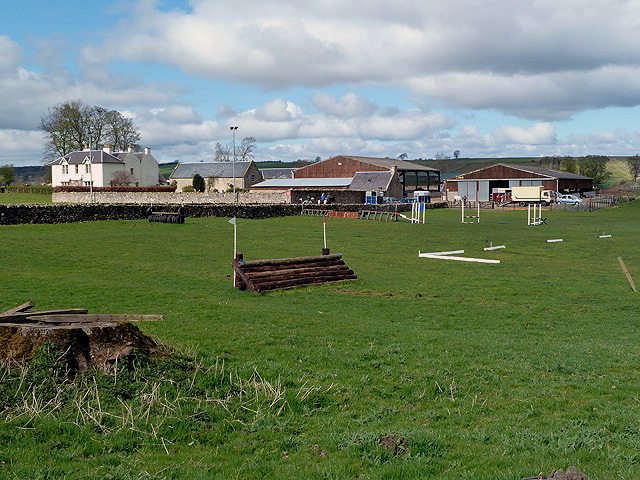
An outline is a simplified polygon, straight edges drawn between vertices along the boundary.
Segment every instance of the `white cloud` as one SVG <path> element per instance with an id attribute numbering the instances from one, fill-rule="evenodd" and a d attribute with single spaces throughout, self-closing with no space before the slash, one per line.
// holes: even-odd
<path id="1" fill-rule="evenodd" d="M 372 102 L 359 96 L 352 91 L 344 95 L 338 100 L 332 95 L 322 92 L 315 92 L 311 98 L 313 105 L 319 110 L 325 114 L 341 118 L 348 118 L 368 116 L 375 112 L 378 107 Z"/>
<path id="2" fill-rule="evenodd" d="M 438 0 L 399 0 L 391 6 L 381 0 L 301 3 L 291 0 L 264 2 L 244 0 L 228 3 L 193 0 L 189 11 L 161 11 L 153 1 L 139 1 L 131 20 L 100 45 L 85 49 L 85 55 L 96 58 L 112 56 L 133 61 L 157 61 L 177 66 L 185 72 L 211 78 L 259 85 L 265 88 L 314 87 L 346 83 L 409 87 L 416 93 L 460 108 L 484 108 L 498 110 L 531 119 L 565 118 L 588 108 L 640 105 L 639 60 L 636 47 L 640 42 L 640 31 L 637 27 L 637 1 L 592 0 L 587 7 L 582 0 L 540 0 L 526 5 L 508 0 L 442 2 Z M 337 101 L 323 94 L 312 99 L 321 112 L 347 118 L 372 108 L 352 97 Z"/>

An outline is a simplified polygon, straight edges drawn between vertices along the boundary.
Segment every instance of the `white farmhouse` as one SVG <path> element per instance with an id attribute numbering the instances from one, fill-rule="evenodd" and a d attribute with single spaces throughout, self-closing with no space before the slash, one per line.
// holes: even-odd
<path id="1" fill-rule="evenodd" d="M 102 150 L 91 150 L 87 149 L 70 153 L 51 163 L 53 186 L 90 186 L 101 187 L 110 186 L 111 182 L 122 172 L 125 172 L 131 186 L 148 186 L 157 185 L 159 176 L 158 163 L 151 153 L 148 146 L 144 152 L 135 153 L 130 146 L 127 152 L 111 152 L 110 144 L 106 144 Z"/>

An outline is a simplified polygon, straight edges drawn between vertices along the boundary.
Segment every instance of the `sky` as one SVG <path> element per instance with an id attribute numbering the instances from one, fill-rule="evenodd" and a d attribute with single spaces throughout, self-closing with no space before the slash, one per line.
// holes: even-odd
<path id="1" fill-rule="evenodd" d="M 393 0 L 233 0 L 67 0 L 53 3 L 47 0 L 26 0 L 14 3 L 0 15 L 0 165 L 41 165 L 46 139 L 37 126 L 50 107 L 73 99 L 119 111 L 133 120 L 141 135 L 142 146 L 149 146 L 159 163 L 213 161 L 216 143 L 232 144 L 231 126 L 238 126 L 236 141 L 248 135 L 257 138 L 256 161 L 290 161 L 348 155 L 420 158 L 451 157 L 456 150 L 463 157 L 494 157 L 603 154 L 608 155 L 636 155 L 640 147 L 640 0 L 520 0 Z"/>

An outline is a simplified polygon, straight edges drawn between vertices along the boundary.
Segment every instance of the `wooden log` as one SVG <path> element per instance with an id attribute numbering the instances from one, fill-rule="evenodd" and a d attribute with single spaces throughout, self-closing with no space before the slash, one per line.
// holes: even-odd
<path id="1" fill-rule="evenodd" d="M 322 271 L 326 269 L 330 269 L 335 267 L 346 266 L 342 260 L 325 263 L 327 264 L 319 263 L 315 263 L 296 265 L 283 265 L 278 267 L 274 266 L 264 267 L 259 267 L 248 269 L 242 269 L 248 276 L 268 276 L 268 275 L 291 271 L 298 271 L 313 270 Z"/>
<path id="2" fill-rule="evenodd" d="M 297 279 L 301 279 L 323 277 L 336 277 L 352 275 L 353 271 L 346 266 L 342 269 L 337 271 L 300 273 L 298 272 L 281 275 L 275 275 L 267 277 L 255 278 L 249 277 L 252 283 L 259 289 L 261 284 L 275 282 L 283 280 L 290 280 L 294 281 Z"/>
<path id="3" fill-rule="evenodd" d="M 285 269 L 281 270 L 250 272 L 245 271 L 246 275 L 253 280 L 263 278 L 270 278 L 274 276 L 291 275 L 300 275 L 308 273 L 319 273 L 344 270 L 349 268 L 342 261 L 341 264 L 337 265 L 295 268 Z"/>
<path id="4" fill-rule="evenodd" d="M 127 322 L 150 321 L 160 321 L 164 319 L 163 315 L 148 315 L 126 314 L 68 314 L 46 315 L 38 315 L 34 314 L 26 318 L 27 321 L 60 324 L 58 323 L 73 324 L 96 323 L 114 323 Z"/>
<path id="5" fill-rule="evenodd" d="M 31 301 L 22 304 L 18 306 L 8 310 L 0 314 L 0 316 L 5 315 L 9 315 L 15 313 L 23 312 L 33 307 L 35 302 Z"/>
<path id="6" fill-rule="evenodd" d="M 332 259 L 325 262 L 315 262 L 296 264 L 292 264 L 272 265 L 266 266 L 248 267 L 242 266 L 244 272 L 248 273 L 267 272 L 274 272 L 289 269 L 310 268 L 321 267 L 327 267 L 339 265 L 344 265 L 344 262 L 341 260 L 336 260 Z"/>
<path id="7" fill-rule="evenodd" d="M 637 292 L 637 290 L 634 282 L 622 258 L 620 257 L 617 258 L 621 266 L 623 271 L 629 282 L 634 292 Z"/>
<path id="8" fill-rule="evenodd" d="M 243 269 L 240 261 L 234 260 L 231 265 L 236 273 L 237 277 L 241 280 L 236 279 L 236 283 L 238 286 L 238 288 L 242 288 L 240 285 L 240 280 L 244 285 L 244 286 L 255 293 L 259 293 L 257 289 L 253 285 L 251 281 Z"/>
<path id="9" fill-rule="evenodd" d="M 22 312 L 18 312 L 7 315 L 0 315 L 0 323 L 7 322 L 24 322 L 28 317 L 35 316 L 46 316 L 50 315 L 71 314 L 84 314 L 88 313 L 88 309 L 79 309 L 68 309 L 46 310 L 42 311 Z"/>
<path id="10" fill-rule="evenodd" d="M 324 261 L 331 258 L 339 260 L 342 256 L 341 254 L 332 254 L 328 255 L 301 257 L 292 258 L 257 260 L 244 262 L 244 268 L 259 266 L 280 265 L 299 263 L 308 263 L 313 262 Z"/>
<path id="11" fill-rule="evenodd" d="M 319 276 L 302 279 L 288 280 L 265 283 L 261 284 L 258 293 L 280 289 L 292 288 L 300 286 L 305 286 L 315 284 L 320 284 L 348 280 L 357 280 L 357 275 L 348 275 L 346 276 Z"/>

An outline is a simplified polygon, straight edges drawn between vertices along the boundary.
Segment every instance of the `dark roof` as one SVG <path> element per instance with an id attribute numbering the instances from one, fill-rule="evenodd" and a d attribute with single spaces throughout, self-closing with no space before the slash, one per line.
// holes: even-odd
<path id="1" fill-rule="evenodd" d="M 62 157 L 51 163 L 51 165 L 61 165 L 63 158 L 70 164 L 81 164 L 89 160 L 89 154 L 91 154 L 91 163 L 114 163 L 121 164 L 126 163 L 117 157 L 102 150 L 95 150 L 90 151 L 86 150 L 84 151 L 80 151 L 72 152 Z"/>
<path id="2" fill-rule="evenodd" d="M 348 189 L 358 191 L 381 190 L 386 191 L 388 187 L 393 175 L 391 171 L 378 171 L 376 172 L 356 172 Z"/>
<path id="3" fill-rule="evenodd" d="M 214 177 L 221 178 L 233 178 L 235 169 L 235 177 L 243 177 L 249 167 L 254 162 L 250 161 L 236 162 L 234 168 L 234 162 L 182 163 L 178 164 L 170 176 L 171 179 L 185 179 L 192 178 L 197 174 L 204 178 Z"/>
<path id="4" fill-rule="evenodd" d="M 572 179 L 589 180 L 592 178 L 586 176 L 559 170 L 544 167 L 530 166 L 525 166 L 510 164 L 501 164 L 508 167 L 531 173 L 548 176 L 559 179 Z"/>
<path id="5" fill-rule="evenodd" d="M 282 179 L 293 178 L 293 174 L 294 168 L 265 168 L 260 170 L 261 174 L 262 173 L 264 180 L 273 179 Z"/>
<path id="6" fill-rule="evenodd" d="M 346 155 L 340 155 L 340 156 L 382 167 L 388 168 L 390 169 L 395 166 L 399 171 L 422 171 L 427 172 L 431 171 L 435 172 L 439 172 L 439 170 L 434 168 L 429 167 L 413 162 L 389 158 L 384 158 L 366 157 Z"/>
<path id="7" fill-rule="evenodd" d="M 322 177 L 320 178 L 312 177 L 310 178 L 299 178 L 273 179 L 265 180 L 250 187 L 252 189 L 268 188 L 275 189 L 310 188 L 345 188 L 349 186 L 352 180 L 350 177 L 344 177 L 330 178 Z"/>

